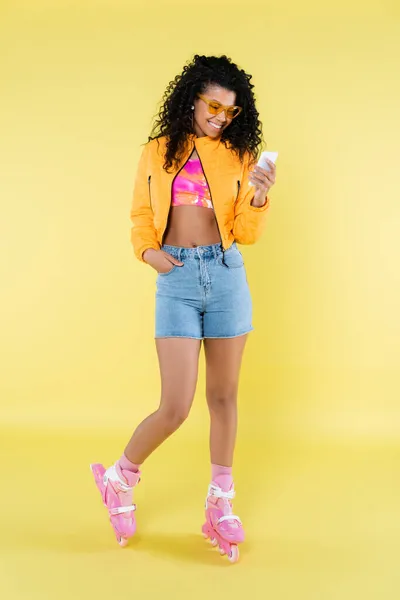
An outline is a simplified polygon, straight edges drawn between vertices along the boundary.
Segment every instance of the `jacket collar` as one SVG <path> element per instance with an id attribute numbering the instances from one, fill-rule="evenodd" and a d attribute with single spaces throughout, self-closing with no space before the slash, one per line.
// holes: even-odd
<path id="1" fill-rule="evenodd" d="M 201 146 L 209 144 L 213 144 L 215 145 L 219 143 L 221 139 L 217 138 L 212 138 L 208 136 L 205 136 L 199 137 L 194 133 L 192 133 L 188 135 L 189 140 L 194 141 L 197 145 Z"/>

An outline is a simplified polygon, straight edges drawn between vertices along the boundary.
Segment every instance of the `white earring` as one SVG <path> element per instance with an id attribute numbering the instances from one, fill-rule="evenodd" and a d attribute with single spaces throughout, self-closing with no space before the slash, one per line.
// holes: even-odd
<path id="1" fill-rule="evenodd" d="M 195 110 L 193 109 L 195 108 L 193 104 L 191 107 L 192 110 Z"/>

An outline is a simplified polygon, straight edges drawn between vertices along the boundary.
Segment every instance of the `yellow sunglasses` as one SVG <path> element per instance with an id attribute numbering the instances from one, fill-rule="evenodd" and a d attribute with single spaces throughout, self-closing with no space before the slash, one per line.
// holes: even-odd
<path id="1" fill-rule="evenodd" d="M 242 107 L 236 106 L 225 106 L 218 102 L 214 100 L 210 100 L 201 94 L 196 95 L 205 102 L 208 106 L 208 111 L 212 114 L 216 115 L 223 111 L 225 112 L 227 118 L 232 119 L 236 118 L 242 111 Z"/>

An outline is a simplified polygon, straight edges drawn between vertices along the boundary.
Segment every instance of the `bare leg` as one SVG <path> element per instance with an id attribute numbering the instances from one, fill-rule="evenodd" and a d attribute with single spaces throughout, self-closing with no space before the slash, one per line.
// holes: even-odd
<path id="1" fill-rule="evenodd" d="M 211 462 L 218 465 L 232 467 L 237 428 L 237 396 L 240 370 L 243 353 L 247 339 L 247 335 L 229 339 L 205 339 L 204 344 L 206 359 L 206 387 L 207 401 L 210 413 L 210 446 Z"/>
<path id="2" fill-rule="evenodd" d="M 145 419 L 137 428 L 125 449 L 125 455 L 132 462 L 139 465 L 178 428 L 186 419 L 190 411 L 196 387 L 198 374 L 198 361 L 201 341 L 183 338 L 156 339 L 156 344 L 159 361 L 162 386 L 161 395 L 161 401 L 158 410 Z"/>

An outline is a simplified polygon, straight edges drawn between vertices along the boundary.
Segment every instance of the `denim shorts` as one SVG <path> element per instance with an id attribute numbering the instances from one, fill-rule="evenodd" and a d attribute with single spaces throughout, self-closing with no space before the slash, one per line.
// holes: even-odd
<path id="1" fill-rule="evenodd" d="M 158 274 L 156 286 L 156 304 L 155 337 L 160 338 L 178 337 L 199 339 L 210 338 L 232 338 L 243 335 L 253 330 L 252 321 L 252 302 L 242 255 L 235 243 L 223 253 L 221 244 L 191 248 L 184 248 L 166 245 L 162 246 L 163 250 L 182 262 L 184 266 L 175 266 L 165 274 Z"/>

